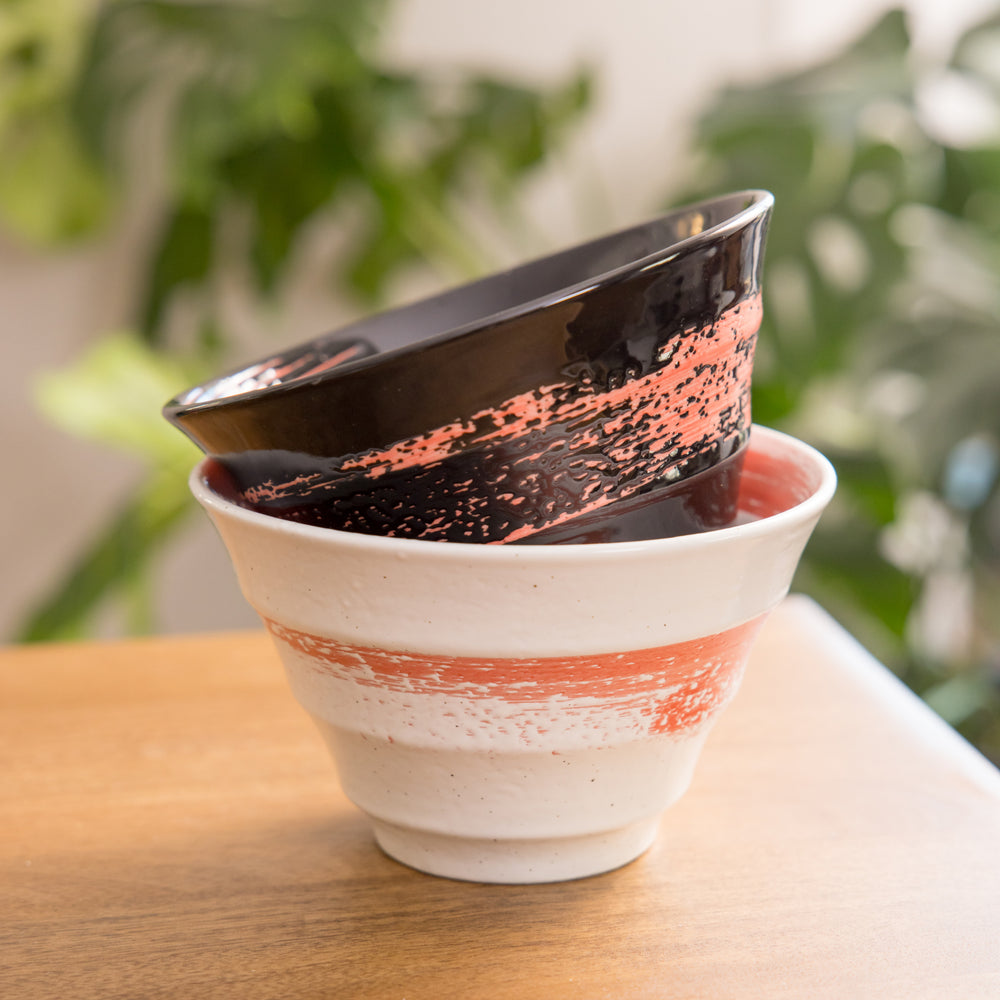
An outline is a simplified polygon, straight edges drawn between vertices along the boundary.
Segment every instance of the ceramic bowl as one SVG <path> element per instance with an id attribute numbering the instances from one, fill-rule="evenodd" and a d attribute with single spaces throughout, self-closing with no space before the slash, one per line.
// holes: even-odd
<path id="1" fill-rule="evenodd" d="M 750 647 L 764 619 L 786 593 L 804 544 L 836 486 L 833 468 L 817 451 L 781 433 L 754 427 L 740 484 L 740 523 L 721 530 L 652 541 L 581 545 L 495 546 L 378 537 L 305 525 L 247 510 L 218 492 L 212 458 L 193 471 L 190 487 L 216 525 L 230 553 L 242 590 L 272 635 L 295 696 L 315 721 L 333 753 L 344 793 L 372 819 L 376 840 L 389 855 L 421 871 L 459 879 L 524 883 L 571 879 L 611 870 L 639 856 L 653 841 L 661 814 L 686 791 L 707 732 L 740 683 Z"/>
<path id="2" fill-rule="evenodd" d="M 667 489 L 736 455 L 750 431 L 749 386 L 760 307 L 761 260 L 772 196 L 755 190 L 721 197 L 353 325 L 328 340 L 315 341 L 182 393 L 165 407 L 165 415 L 223 465 L 243 505 L 291 520 L 363 533 L 460 542 L 516 541 L 653 490 Z M 393 348 L 363 357 L 342 357 L 344 351 L 364 352 L 367 343 Z"/>

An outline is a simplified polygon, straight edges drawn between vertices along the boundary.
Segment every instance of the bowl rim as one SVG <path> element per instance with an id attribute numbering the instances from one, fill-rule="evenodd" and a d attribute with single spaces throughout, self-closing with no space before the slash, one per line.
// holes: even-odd
<path id="1" fill-rule="evenodd" d="M 405 304 L 368 315 L 326 334 L 258 357 L 178 393 L 163 406 L 163 415 L 173 423 L 183 417 L 280 395 L 309 386 L 315 387 L 447 341 L 457 340 L 579 297 L 592 290 L 660 266 L 707 243 L 732 234 L 767 214 L 773 208 L 774 196 L 764 189 L 750 188 L 724 193 L 682 206 L 648 220 L 557 250 Z M 452 296 L 475 293 L 476 288 L 500 284 L 519 273 L 578 254 L 705 211 L 722 202 L 743 200 L 743 207 L 713 225 L 642 256 L 509 307 L 489 312 L 430 336 L 382 351 L 374 351 L 314 375 L 303 374 L 284 381 L 205 398 L 195 397 L 257 365 L 276 359 L 286 362 L 330 344 L 371 347 L 364 339 L 365 328 L 396 317 L 405 322 L 407 313 Z"/>
<path id="2" fill-rule="evenodd" d="M 831 462 L 814 447 L 786 433 L 754 423 L 746 447 L 748 455 L 757 447 L 777 449 L 816 476 L 816 484 L 807 497 L 776 513 L 726 527 L 685 535 L 648 540 L 527 546 L 509 544 L 438 541 L 367 534 L 305 524 L 251 510 L 220 496 L 208 484 L 203 469 L 215 459 L 205 455 L 189 474 L 189 487 L 196 500 L 209 512 L 273 534 L 283 534 L 326 546 L 334 544 L 341 549 L 381 556 L 392 555 L 445 562 L 474 560 L 490 564 L 589 562 L 633 556 L 664 555 L 764 536 L 818 518 L 830 501 L 837 487 L 837 473 Z"/>

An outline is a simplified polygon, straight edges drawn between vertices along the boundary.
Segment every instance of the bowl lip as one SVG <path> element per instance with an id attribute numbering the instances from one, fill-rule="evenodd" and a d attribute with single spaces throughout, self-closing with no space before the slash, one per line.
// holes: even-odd
<path id="1" fill-rule="evenodd" d="M 584 563 L 633 557 L 664 556 L 765 536 L 818 518 L 836 491 L 837 475 L 832 463 L 814 447 L 786 433 L 754 423 L 747 446 L 748 455 L 756 445 L 778 450 L 819 477 L 808 497 L 778 513 L 722 528 L 659 539 L 594 543 L 573 543 L 529 546 L 440 541 L 365 534 L 305 524 L 254 511 L 221 497 L 208 486 L 203 470 L 214 458 L 205 455 L 195 466 L 189 475 L 189 487 L 196 500 L 209 512 L 274 535 L 284 535 L 325 546 L 380 557 L 408 558 L 444 562 L 472 560 L 490 565 Z"/>
<path id="2" fill-rule="evenodd" d="M 772 210 L 775 196 L 767 190 L 752 188 L 729 192 L 678 207 L 646 221 L 581 242 L 405 304 L 366 316 L 321 336 L 264 355 L 179 392 L 163 406 L 163 415 L 173 423 L 187 416 L 248 403 L 329 382 L 444 342 L 460 339 L 559 304 L 666 263 L 701 246 L 738 231 Z M 526 270 L 603 243 L 624 239 L 649 228 L 704 210 L 722 201 L 743 199 L 744 207 L 714 225 L 638 258 L 505 309 L 486 314 L 420 340 L 358 358 L 317 375 L 303 375 L 281 382 L 210 398 L 186 402 L 196 391 L 207 392 L 210 387 L 272 358 L 291 359 L 337 340 L 364 345 L 363 328 L 370 321 L 395 314 L 404 319 L 407 312 L 443 297 L 461 293 L 485 282 L 498 282 L 518 271 Z"/>

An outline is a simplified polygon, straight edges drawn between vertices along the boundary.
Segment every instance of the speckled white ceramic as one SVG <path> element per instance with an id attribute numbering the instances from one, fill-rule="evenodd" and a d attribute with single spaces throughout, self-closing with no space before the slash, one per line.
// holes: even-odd
<path id="1" fill-rule="evenodd" d="M 758 627 L 786 592 L 807 538 L 836 487 L 834 470 L 818 452 L 784 434 L 754 427 L 741 482 L 741 522 L 727 529 L 653 541 L 530 547 L 433 542 L 354 534 L 299 524 L 246 510 L 213 492 L 210 459 L 192 472 L 191 489 L 212 517 L 231 555 L 243 592 L 271 633 L 297 698 L 316 721 L 334 756 L 345 793 L 371 817 L 378 842 L 388 854 L 414 868 L 448 877 L 495 882 L 538 882 L 574 878 L 611 870 L 639 856 L 653 841 L 661 813 L 685 792 L 707 731 L 736 690 Z"/>

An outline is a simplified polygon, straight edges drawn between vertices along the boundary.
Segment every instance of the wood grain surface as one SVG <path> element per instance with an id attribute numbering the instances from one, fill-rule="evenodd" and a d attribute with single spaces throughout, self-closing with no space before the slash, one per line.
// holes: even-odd
<path id="1" fill-rule="evenodd" d="M 281 668 L 263 632 L 15 648 L 0 651 L 0 998 L 494 998 L 990 998 L 1000 997 L 1000 773 L 935 718 L 813 604 L 795 597 L 774 613 L 756 647 L 743 688 L 709 739 L 690 791 L 666 816 L 655 847 L 632 865 L 597 878 L 543 886 L 492 886 L 448 881 L 412 872 L 379 853 L 362 816 L 342 797 L 324 746 L 286 689 Z"/>

